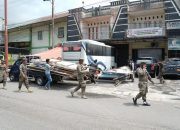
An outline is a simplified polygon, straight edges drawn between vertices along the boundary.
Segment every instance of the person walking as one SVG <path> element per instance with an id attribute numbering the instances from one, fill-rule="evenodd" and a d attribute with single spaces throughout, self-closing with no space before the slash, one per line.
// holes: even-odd
<path id="1" fill-rule="evenodd" d="M 162 62 L 158 62 L 159 71 L 158 78 L 159 79 L 161 84 L 164 84 L 165 82 L 163 76 L 164 71 L 164 67 Z"/>
<path id="2" fill-rule="evenodd" d="M 128 65 L 132 73 L 130 75 L 130 80 L 131 78 L 133 83 L 134 81 L 134 73 L 135 65 L 133 60 L 131 58 L 128 62 Z"/>
<path id="3" fill-rule="evenodd" d="M 7 67 L 4 60 L 3 62 L 2 60 L 1 65 L 1 66 L 3 70 L 3 89 L 7 89 L 4 87 L 6 87 L 7 77 L 8 73 L 7 72 Z"/>
<path id="4" fill-rule="evenodd" d="M 98 60 L 94 60 L 94 63 L 92 63 L 88 66 L 90 66 L 89 71 L 90 75 L 90 79 L 92 83 L 96 84 L 96 82 L 95 75 L 98 68 L 97 61 Z"/>
<path id="5" fill-rule="evenodd" d="M 140 67 L 136 69 L 138 70 L 137 71 L 139 80 L 138 88 L 139 86 L 139 92 L 133 100 L 134 105 L 137 105 L 137 99 L 141 98 L 142 96 L 143 104 L 143 105 L 150 106 L 150 105 L 151 104 L 147 103 L 146 98 L 146 96 L 148 92 L 148 80 L 154 84 L 154 83 L 151 79 L 151 77 L 147 71 L 146 68 L 146 63 L 141 63 Z"/>
<path id="6" fill-rule="evenodd" d="M 26 87 L 28 91 L 28 92 L 32 92 L 33 91 L 29 90 L 29 83 L 27 73 L 27 60 L 28 59 L 24 58 L 22 59 L 22 63 L 19 68 L 20 69 L 19 82 L 19 88 L 18 86 L 19 90 L 20 93 L 21 89 L 23 82 Z"/>
<path id="7" fill-rule="evenodd" d="M 50 71 L 51 68 L 50 63 L 50 59 L 46 59 L 45 69 L 45 73 L 46 77 L 48 80 L 45 86 L 45 88 L 50 89 L 50 85 L 52 81 L 52 79 Z"/>
<path id="8" fill-rule="evenodd" d="M 84 60 L 83 59 L 79 59 L 79 64 L 77 66 L 77 71 L 78 75 L 77 73 L 77 79 L 79 83 L 77 87 L 72 91 L 71 92 L 72 98 L 74 95 L 74 93 L 80 89 L 81 89 L 81 98 L 86 99 L 88 98 L 85 96 L 86 85 L 86 81 L 84 79 L 85 75 L 87 72 L 87 66 L 86 68 L 83 64 Z"/>

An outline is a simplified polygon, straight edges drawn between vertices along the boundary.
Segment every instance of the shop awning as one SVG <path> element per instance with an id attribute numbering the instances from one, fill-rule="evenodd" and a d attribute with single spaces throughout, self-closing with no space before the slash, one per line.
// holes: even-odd
<path id="1" fill-rule="evenodd" d="M 49 59 L 61 59 L 62 57 L 62 48 L 61 47 L 57 47 L 55 48 L 54 48 L 50 50 L 36 54 L 34 55 L 39 56 L 40 56 L 42 60 Z"/>

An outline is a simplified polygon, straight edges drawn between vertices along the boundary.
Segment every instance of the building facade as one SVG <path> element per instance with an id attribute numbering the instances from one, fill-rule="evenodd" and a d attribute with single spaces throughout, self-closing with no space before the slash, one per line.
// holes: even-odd
<path id="1" fill-rule="evenodd" d="M 132 59 L 135 61 L 138 57 L 142 57 L 146 56 L 150 57 L 154 57 L 158 60 L 163 60 L 169 57 L 179 57 L 180 51 L 180 19 L 179 0 L 147 0 L 131 2 L 127 0 L 120 0 L 111 2 L 107 5 L 104 6 L 98 5 L 95 7 L 88 8 L 82 7 L 69 10 L 67 13 L 62 13 L 55 15 L 55 45 L 68 41 L 74 41 L 82 39 L 90 39 L 100 41 L 115 47 L 115 59 L 118 67 L 127 64 L 127 59 Z M 45 17 L 35 20 L 31 21 L 28 23 L 24 23 L 13 28 L 9 29 L 9 45 L 15 47 L 28 48 L 32 54 L 47 50 L 51 47 L 52 43 L 51 42 L 52 37 L 51 36 L 51 17 Z"/>
<path id="2" fill-rule="evenodd" d="M 120 0 L 118 1 L 110 2 L 110 4 L 106 6 L 101 6 L 93 7 L 88 9 L 80 8 L 69 10 L 68 22 L 67 39 L 71 41 L 72 40 L 85 39 L 91 39 L 105 42 L 107 44 L 114 46 L 116 50 L 115 54 L 117 65 L 121 66 L 126 64 L 128 59 L 132 59 L 135 60 L 139 57 L 154 57 L 158 60 L 163 60 L 169 57 L 179 57 L 179 38 L 180 34 L 179 27 L 179 19 L 180 15 L 179 11 L 179 7 L 176 0 L 149 0 L 130 2 L 126 0 Z M 173 48 L 169 45 L 176 44 L 176 47 Z"/>
<path id="3" fill-rule="evenodd" d="M 4 22 L 4 21 L 1 17 L 0 20 L 0 44 L 3 44 L 4 40 L 4 28 L 3 30 Z"/>
<path id="4" fill-rule="evenodd" d="M 166 11 L 165 15 L 167 16 L 165 18 L 167 30 L 168 42 L 168 56 L 171 57 L 180 57 L 180 1 L 178 0 L 167 0 L 163 1 L 165 2 L 166 9 L 165 11 Z"/>
<path id="5" fill-rule="evenodd" d="M 22 48 L 26 48 L 28 51 L 29 49 L 29 54 L 34 54 L 45 51 L 51 48 L 52 48 L 52 30 L 51 25 L 52 27 L 51 17 L 49 16 L 50 17 L 45 17 L 30 21 L 22 23 L 23 24 L 18 24 L 8 29 L 9 39 L 9 47 Z M 60 44 L 61 44 L 66 41 L 67 41 L 67 17 L 68 13 L 63 13 L 55 15 L 55 22 L 54 41 L 54 45 L 57 46 Z"/>

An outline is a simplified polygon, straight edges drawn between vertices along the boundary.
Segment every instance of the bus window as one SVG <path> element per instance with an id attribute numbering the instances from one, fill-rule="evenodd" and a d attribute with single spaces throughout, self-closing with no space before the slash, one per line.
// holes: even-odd
<path id="1" fill-rule="evenodd" d="M 74 46 L 73 49 L 73 51 L 81 51 L 81 47 L 79 46 Z"/>
<path id="2" fill-rule="evenodd" d="M 66 52 L 80 52 L 81 51 L 81 47 L 80 44 L 73 45 L 69 44 L 67 44 L 63 46 L 63 51 Z"/>

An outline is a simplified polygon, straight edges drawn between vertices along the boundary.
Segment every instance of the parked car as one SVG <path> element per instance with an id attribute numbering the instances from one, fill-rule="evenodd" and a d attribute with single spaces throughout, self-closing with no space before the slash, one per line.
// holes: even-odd
<path id="1" fill-rule="evenodd" d="M 39 56 L 27 55 L 25 56 L 23 56 L 16 60 L 14 64 L 12 66 L 9 72 L 9 75 L 10 81 L 16 81 L 20 78 L 19 77 L 20 72 L 19 67 L 22 61 L 22 58 L 26 58 L 27 60 L 27 64 L 28 64 L 32 61 L 30 60 L 36 59 L 40 59 L 40 57 Z"/>
<path id="2" fill-rule="evenodd" d="M 171 58 L 167 59 L 164 63 L 164 76 L 178 76 L 179 78 L 180 74 L 180 58 Z"/>
<path id="3" fill-rule="evenodd" d="M 141 57 L 137 59 L 136 64 L 136 69 L 139 67 L 142 62 L 145 62 L 147 66 L 147 70 L 151 76 L 152 77 L 154 78 L 156 75 L 157 64 L 157 60 L 155 58 L 151 57 Z M 137 73 L 135 73 L 135 74 L 137 78 Z"/>

